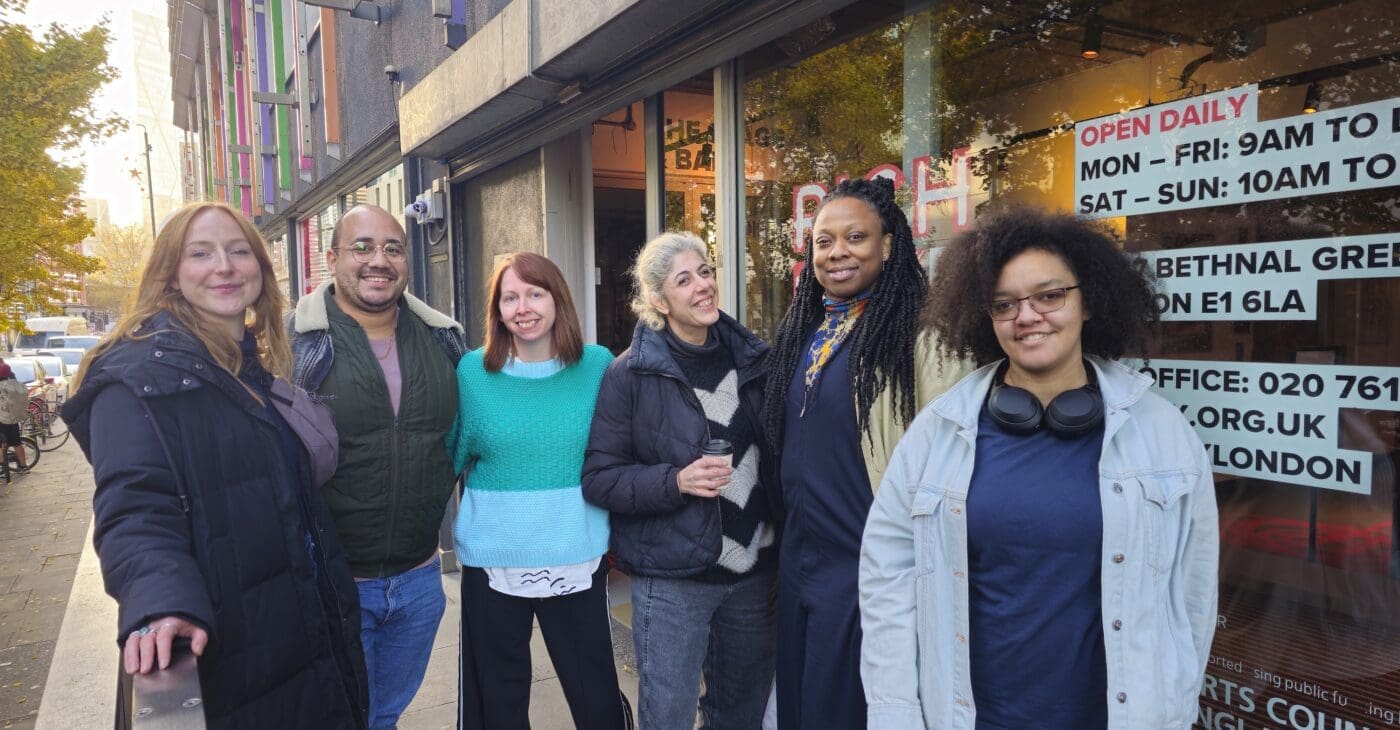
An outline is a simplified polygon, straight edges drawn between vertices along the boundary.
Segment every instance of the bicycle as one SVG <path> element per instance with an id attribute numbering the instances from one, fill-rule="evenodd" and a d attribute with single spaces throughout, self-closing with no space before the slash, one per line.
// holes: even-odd
<path id="1" fill-rule="evenodd" d="M 12 446 L 7 444 L 4 449 L 4 458 L 0 460 L 0 477 L 7 483 L 11 482 L 12 474 L 22 474 L 32 470 L 40 459 L 40 450 L 35 439 L 28 437 L 21 437 L 20 441 L 25 450 L 26 462 L 24 466 L 20 465 L 16 449 Z"/>
<path id="2" fill-rule="evenodd" d="M 42 395 L 37 394 L 30 397 L 27 402 L 25 414 L 19 423 L 22 434 L 36 439 L 41 442 L 46 439 L 46 435 L 37 424 L 46 419 L 44 415 L 47 409 L 46 402 Z"/>
<path id="3" fill-rule="evenodd" d="M 30 398 L 26 416 L 26 421 L 22 426 L 23 432 L 37 440 L 39 451 L 52 451 L 62 446 L 67 440 L 69 432 L 55 411 L 50 408 L 45 400 L 39 397 Z"/>

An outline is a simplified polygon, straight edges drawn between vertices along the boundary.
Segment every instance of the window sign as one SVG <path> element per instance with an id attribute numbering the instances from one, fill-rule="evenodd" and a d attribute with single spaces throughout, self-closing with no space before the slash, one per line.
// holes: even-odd
<path id="1" fill-rule="evenodd" d="M 1075 124 L 1075 195 L 1079 214 L 1096 217 L 1131 215 L 1389 186 L 1400 183 L 1396 154 L 1400 154 L 1400 98 L 1262 122 L 1257 121 L 1258 88 L 1252 85 Z"/>
<path id="2" fill-rule="evenodd" d="M 945 165 L 928 154 L 917 157 L 912 161 L 913 189 L 908 191 L 910 202 L 909 218 L 913 236 L 918 240 L 934 234 L 934 221 L 943 221 L 942 230 L 961 231 L 969 227 L 972 215 L 971 194 L 970 150 L 965 147 L 953 150 Z M 792 247 L 795 252 L 802 252 L 816 218 L 816 206 L 831 188 L 815 180 L 793 187 Z M 895 164 L 887 163 L 874 167 L 865 174 L 865 179 L 885 178 L 891 180 L 897 192 L 905 189 L 907 180 L 903 170 Z M 832 182 L 836 185 L 850 177 L 839 174 Z"/>
<path id="3" fill-rule="evenodd" d="M 1154 359 L 1139 368 L 1154 378 L 1158 392 L 1176 404 L 1201 437 L 1215 472 L 1360 494 L 1371 494 L 1372 464 L 1370 453 L 1338 447 L 1344 409 L 1400 410 L 1400 368 Z"/>
<path id="4" fill-rule="evenodd" d="M 1316 319 L 1318 281 L 1328 280 L 1400 277 L 1400 233 L 1198 248 L 1143 253 L 1158 281 L 1157 307 L 1164 321 L 1312 320 Z"/>

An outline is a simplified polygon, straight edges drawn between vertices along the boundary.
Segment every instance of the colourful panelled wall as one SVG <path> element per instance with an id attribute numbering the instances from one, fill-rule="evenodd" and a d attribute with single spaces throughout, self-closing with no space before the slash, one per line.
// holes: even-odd
<path id="1" fill-rule="evenodd" d="M 216 18 L 205 24 L 202 77 L 204 98 L 200 99 L 202 136 L 209 143 L 203 150 L 205 196 L 227 202 L 251 217 L 276 210 L 292 199 L 295 175 L 309 168 L 311 158 L 297 133 L 299 112 L 290 101 L 297 98 L 297 75 L 305 71 L 296 65 L 295 53 L 306 42 L 297 31 L 301 24 L 297 0 L 218 0 Z M 333 17 L 328 10 L 319 17 L 324 49 L 334 52 Z M 330 119 L 323 120 L 338 134 L 338 105 L 323 104 Z M 315 59 L 327 68 L 334 69 L 333 55 L 328 59 Z M 333 86 L 322 92 L 328 101 L 336 96 Z"/>

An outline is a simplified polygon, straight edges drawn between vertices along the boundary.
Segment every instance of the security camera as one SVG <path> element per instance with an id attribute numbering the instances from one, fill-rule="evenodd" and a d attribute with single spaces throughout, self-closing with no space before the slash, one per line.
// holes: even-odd
<path id="1" fill-rule="evenodd" d="M 428 191 L 419 195 L 404 208 L 405 217 L 410 217 L 420 224 L 436 223 L 443 220 L 446 206 L 443 193 L 435 191 Z"/>
<path id="2" fill-rule="evenodd" d="M 429 221 L 430 207 L 428 201 L 419 199 L 408 204 L 405 208 L 404 212 L 406 216 L 412 218 L 417 222 L 421 224 Z"/>
<path id="3" fill-rule="evenodd" d="M 399 72 L 396 66 L 391 64 L 384 66 L 384 73 L 391 82 L 397 82 L 399 79 Z"/>

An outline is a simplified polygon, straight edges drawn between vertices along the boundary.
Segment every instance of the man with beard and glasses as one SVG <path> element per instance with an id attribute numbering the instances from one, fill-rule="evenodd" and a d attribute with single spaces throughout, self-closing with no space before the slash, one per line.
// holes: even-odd
<path id="1" fill-rule="evenodd" d="M 438 554 L 439 528 L 456 479 L 445 438 L 455 419 L 458 397 L 455 369 L 465 350 L 462 326 L 406 292 L 410 267 L 405 229 L 386 209 L 362 204 L 348 210 L 335 226 L 326 260 L 331 279 L 300 300 L 289 323 L 294 361 L 293 381 L 328 405 L 334 413 L 340 442 L 338 470 L 323 492 L 349 557 L 361 604 L 361 635 L 369 675 L 371 728 L 393 728 L 424 678 L 436 632 L 445 608 Z"/>

